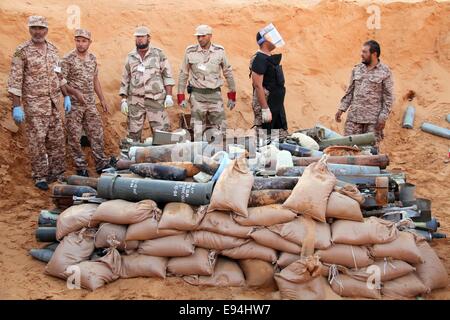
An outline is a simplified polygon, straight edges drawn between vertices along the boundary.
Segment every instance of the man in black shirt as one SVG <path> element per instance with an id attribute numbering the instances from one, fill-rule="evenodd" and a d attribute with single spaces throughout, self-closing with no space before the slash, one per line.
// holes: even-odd
<path id="1" fill-rule="evenodd" d="M 275 49 L 276 45 L 264 37 L 264 33 L 260 30 L 255 37 L 260 48 L 257 53 L 253 56 L 250 62 L 250 67 L 253 90 L 253 95 L 252 106 L 254 113 L 254 127 L 259 131 L 258 129 L 266 129 L 268 134 L 272 134 L 272 129 L 279 130 L 280 139 L 284 138 L 288 135 L 287 130 L 287 123 L 284 105 L 285 90 L 284 83 L 284 74 L 280 63 L 282 55 L 278 54 L 271 55 L 271 51 Z"/>

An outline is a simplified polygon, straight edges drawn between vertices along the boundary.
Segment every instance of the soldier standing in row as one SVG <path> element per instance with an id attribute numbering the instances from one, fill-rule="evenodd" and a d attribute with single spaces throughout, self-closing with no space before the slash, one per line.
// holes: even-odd
<path id="1" fill-rule="evenodd" d="M 83 105 L 76 99 L 72 102 L 72 107 L 71 112 L 66 115 L 66 126 L 69 148 L 73 156 L 77 172 L 77 175 L 88 176 L 86 159 L 80 144 L 80 139 L 84 128 L 90 143 L 96 166 L 97 173 L 101 173 L 103 169 L 110 167 L 109 160 L 104 153 L 103 129 L 101 118 L 95 104 L 95 100 L 94 91 L 98 96 L 104 112 L 108 112 L 108 106 L 104 97 L 98 77 L 98 70 L 97 61 L 95 55 L 87 50 L 92 42 L 91 38 L 91 34 L 88 30 L 80 29 L 75 30 L 75 42 L 76 48 L 65 55 L 62 61 L 62 72 L 63 76 L 71 87 L 78 89 L 83 95 L 85 102 Z"/>
<path id="2" fill-rule="evenodd" d="M 194 130 L 197 124 L 206 125 L 206 120 L 217 129 L 223 132 L 226 130 L 226 120 L 221 92 L 221 87 L 224 83 L 220 73 L 222 69 L 224 77 L 227 81 L 229 90 L 227 94 L 228 100 L 228 107 L 231 111 L 236 105 L 236 89 L 231 66 L 228 61 L 223 47 L 219 45 L 211 43 L 212 33 L 212 28 L 206 25 L 201 25 L 196 28 L 195 36 L 197 36 L 198 44 L 188 46 L 183 59 L 179 75 L 178 91 L 177 100 L 179 105 L 184 108 L 188 105 L 184 93 L 189 79 L 188 93 L 191 93 L 189 100 L 191 104 L 191 126 Z"/>
<path id="3" fill-rule="evenodd" d="M 43 16 L 30 16 L 28 22 L 29 32 L 31 36 L 31 40 L 25 42 L 17 47 L 12 59 L 11 70 L 8 81 L 8 89 L 13 105 L 13 119 L 19 124 L 25 121 L 31 161 L 32 176 L 36 187 L 42 190 L 48 190 L 48 183 L 64 180 L 65 164 L 65 142 L 62 118 L 57 107 L 61 91 L 64 95 L 64 107 L 66 112 L 70 112 L 71 104 L 69 93 L 83 103 L 85 102 L 81 93 L 67 85 L 61 74 L 61 68 L 57 48 L 46 39 L 48 32 L 48 22 Z"/>
<path id="4" fill-rule="evenodd" d="M 364 43 L 361 53 L 362 62 L 354 67 L 351 74 L 350 83 L 344 96 L 341 100 L 340 106 L 335 116 L 336 122 L 341 122 L 341 115 L 350 108 L 345 124 L 345 135 L 360 134 L 370 132 L 375 132 L 377 146 L 384 137 L 383 130 L 391 110 L 394 99 L 393 92 L 393 78 L 389 67 L 380 61 L 380 46 L 376 41 L 371 40 Z"/>
<path id="5" fill-rule="evenodd" d="M 119 94 L 122 95 L 121 112 L 128 115 L 128 139 L 136 142 L 140 142 L 144 121 L 146 115 L 152 130 L 157 130 L 170 131 L 170 126 L 167 113 L 165 108 L 173 106 L 172 92 L 172 88 L 175 82 L 172 76 L 171 68 L 168 59 L 162 50 L 150 45 L 150 30 L 146 27 L 138 27 L 133 35 L 136 37 L 136 49 L 129 53 L 126 58 Z"/>

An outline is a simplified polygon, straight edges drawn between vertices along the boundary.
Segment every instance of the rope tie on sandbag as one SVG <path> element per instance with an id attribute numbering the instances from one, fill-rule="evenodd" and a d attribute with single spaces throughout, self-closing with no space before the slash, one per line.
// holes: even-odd
<path id="1" fill-rule="evenodd" d="M 218 253 L 214 250 L 210 250 L 208 254 L 208 262 L 210 266 L 213 266 L 216 260 L 217 254 Z"/>
<path id="2" fill-rule="evenodd" d="M 351 247 L 351 249 L 353 260 L 355 267 L 356 270 L 358 270 L 358 266 L 356 260 L 355 254 L 354 252 L 353 245 L 349 246 Z"/>
<path id="3" fill-rule="evenodd" d="M 329 268 L 328 281 L 330 285 L 335 281 L 338 285 L 339 287 L 340 293 L 341 295 L 344 288 L 342 282 L 339 278 L 339 271 L 336 265 L 335 264 L 331 264 Z"/>
<path id="4" fill-rule="evenodd" d="M 393 264 L 386 258 L 384 258 L 383 271 L 384 276 L 386 274 L 386 270 L 388 263 L 393 269 L 397 269 L 397 267 Z"/>

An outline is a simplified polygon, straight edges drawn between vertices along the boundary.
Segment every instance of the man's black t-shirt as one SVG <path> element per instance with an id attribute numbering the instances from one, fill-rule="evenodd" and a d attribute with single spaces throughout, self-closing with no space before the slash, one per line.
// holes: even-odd
<path id="1" fill-rule="evenodd" d="M 276 74 L 275 69 L 272 64 L 269 60 L 271 56 L 265 54 L 261 52 L 257 52 L 254 59 L 252 63 L 251 70 L 257 74 L 264 75 L 263 80 L 263 87 L 270 91 L 272 91 L 277 85 Z"/>

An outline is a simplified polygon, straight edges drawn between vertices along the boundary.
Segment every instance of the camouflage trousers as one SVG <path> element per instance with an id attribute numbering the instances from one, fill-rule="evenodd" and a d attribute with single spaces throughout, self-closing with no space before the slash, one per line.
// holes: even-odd
<path id="1" fill-rule="evenodd" d="M 32 103 L 47 103 L 52 105 L 50 116 L 42 116 L 26 114 L 26 129 L 29 146 L 29 153 L 31 160 L 31 165 L 32 177 L 36 182 L 44 180 L 51 183 L 64 174 L 65 170 L 65 141 L 63 123 L 60 112 L 53 102 L 49 99 L 37 99 Z"/>
<path id="2" fill-rule="evenodd" d="M 372 132 L 375 134 L 376 141 L 376 145 L 380 145 L 379 144 L 384 137 L 383 130 L 377 130 L 376 128 L 376 124 L 372 123 L 357 123 L 352 121 L 346 120 L 345 124 L 344 135 L 348 135 L 361 134 L 365 133 Z"/>
<path id="3" fill-rule="evenodd" d="M 85 156 L 80 143 L 83 129 L 90 143 L 93 157 L 96 165 L 96 170 L 104 168 L 109 162 L 104 153 L 103 128 L 101 118 L 95 105 L 95 103 L 90 103 L 87 105 L 81 105 L 73 102 L 71 112 L 66 115 L 66 128 L 68 140 L 68 145 L 75 163 L 76 170 L 86 170 L 88 166 Z"/>
<path id="4" fill-rule="evenodd" d="M 190 96 L 191 112 L 191 122 L 190 124 L 192 129 L 196 130 L 195 126 L 200 124 L 203 126 L 209 125 L 213 127 L 223 133 L 226 131 L 226 117 L 224 109 L 224 105 L 222 97 L 219 90 L 215 93 L 209 94 L 200 94 L 196 92 L 192 92 Z"/>
<path id="5" fill-rule="evenodd" d="M 170 131 L 170 125 L 168 115 L 163 105 L 164 101 L 162 100 L 154 100 L 141 97 L 132 96 L 128 98 L 129 111 L 128 114 L 128 138 L 138 142 L 141 141 L 141 136 L 146 116 L 153 133 L 154 130 Z"/>

